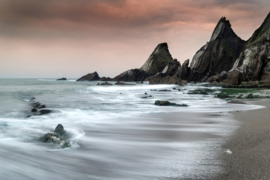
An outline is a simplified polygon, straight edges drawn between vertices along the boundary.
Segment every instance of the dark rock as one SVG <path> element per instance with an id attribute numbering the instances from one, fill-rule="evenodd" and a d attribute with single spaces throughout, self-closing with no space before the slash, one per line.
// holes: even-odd
<path id="1" fill-rule="evenodd" d="M 240 95 L 236 98 L 239 99 L 240 99 L 244 96 L 242 95 Z"/>
<path id="2" fill-rule="evenodd" d="M 229 21 L 227 21 L 225 17 L 221 18 L 216 27 L 209 42 L 206 43 L 194 56 L 191 63 L 190 67 L 192 72 L 188 80 L 198 81 L 202 80 L 206 76 L 210 77 L 214 75 L 219 74 L 223 71 L 229 71 L 233 66 L 233 65 L 243 49 L 247 43 L 237 36 L 232 29 Z"/>
<path id="3" fill-rule="evenodd" d="M 39 108 L 39 109 L 46 108 L 46 105 L 41 105 Z"/>
<path id="4" fill-rule="evenodd" d="M 173 59 L 168 49 L 168 47 L 167 43 L 162 43 L 158 45 L 148 59 L 140 69 L 144 71 L 150 76 L 157 74 L 158 72 L 162 72 L 162 71 L 165 67 L 170 61 L 173 61 Z"/>
<path id="5" fill-rule="evenodd" d="M 178 77 L 166 75 L 162 73 L 157 73 L 157 74 L 146 79 L 149 81 L 149 84 L 178 84 L 176 85 L 181 84 L 181 79 L 178 78 Z"/>
<path id="6" fill-rule="evenodd" d="M 113 85 L 135 85 L 133 84 L 124 83 L 119 81 L 118 81 Z"/>
<path id="7" fill-rule="evenodd" d="M 232 98 L 228 95 L 224 94 L 219 94 L 216 96 L 215 97 L 223 99 L 230 98 Z"/>
<path id="8" fill-rule="evenodd" d="M 100 78 L 97 72 L 93 72 L 95 73 L 90 73 L 84 76 L 83 76 L 76 81 L 90 81 L 99 80 Z"/>
<path id="9" fill-rule="evenodd" d="M 251 98 L 255 98 L 253 94 L 249 94 L 245 97 L 249 99 Z"/>
<path id="10" fill-rule="evenodd" d="M 156 102 L 155 100 L 155 105 L 162 106 L 175 106 L 186 107 L 189 105 L 184 104 L 180 104 L 172 103 L 168 101 L 161 101 L 157 100 Z"/>
<path id="11" fill-rule="evenodd" d="M 98 80 L 101 81 L 113 81 L 113 79 L 109 77 L 102 77 Z"/>
<path id="12" fill-rule="evenodd" d="M 181 67 L 180 61 L 179 63 L 176 58 L 175 60 L 174 58 L 174 60 L 169 62 L 165 67 L 162 72 L 165 76 L 166 75 L 173 76 L 177 71 L 179 67 Z"/>
<path id="13" fill-rule="evenodd" d="M 204 95 L 208 95 L 208 93 L 204 91 L 190 91 L 186 94 L 197 94 Z"/>
<path id="14" fill-rule="evenodd" d="M 112 86 L 113 84 L 106 82 L 102 83 L 98 83 L 97 85 L 108 86 Z"/>
<path id="15" fill-rule="evenodd" d="M 64 77 L 62 78 L 56 79 L 59 80 L 68 80 Z"/>
<path id="16" fill-rule="evenodd" d="M 55 129 L 54 133 L 48 133 L 41 137 L 40 140 L 47 143 L 52 143 L 50 142 L 57 144 L 58 144 L 63 148 L 70 147 L 70 141 L 69 143 L 68 139 L 65 129 L 64 131 L 64 127 L 60 124 L 58 124 L 58 125 Z"/>
<path id="17" fill-rule="evenodd" d="M 57 134 L 62 135 L 67 132 L 65 131 L 63 125 L 62 124 L 58 124 L 56 128 L 55 129 L 54 133 L 59 133 Z"/>
<path id="18" fill-rule="evenodd" d="M 241 83 L 241 77 L 240 79 L 241 73 L 238 71 L 231 71 L 233 72 L 229 72 L 227 75 L 227 80 L 226 78 L 223 82 L 223 84 L 229 85 L 233 85 L 231 86 L 236 85 L 237 85 Z"/>
<path id="19" fill-rule="evenodd" d="M 130 82 L 135 81 L 141 81 L 145 80 L 148 76 L 146 72 L 142 70 L 138 69 L 131 69 L 129 70 L 124 72 L 112 79 L 115 81 L 126 81 Z"/>
<path id="20" fill-rule="evenodd" d="M 146 91 L 145 94 L 146 95 L 147 95 Z"/>
<path id="21" fill-rule="evenodd" d="M 164 92 L 168 92 L 169 91 L 170 92 L 172 90 L 162 89 L 158 91 Z"/>
<path id="22" fill-rule="evenodd" d="M 47 109 L 45 110 L 41 110 L 39 111 L 41 116 L 42 115 L 53 113 L 52 112 L 52 110 Z"/>
<path id="23" fill-rule="evenodd" d="M 181 79 L 182 80 L 186 80 L 190 79 L 190 73 L 191 71 L 189 65 L 189 59 L 188 59 L 186 60 L 185 60 L 183 64 L 181 65 L 183 66 L 179 66 L 178 70 L 175 75 L 177 77 Z"/>
<path id="24" fill-rule="evenodd" d="M 37 110 L 38 109 L 34 108 L 30 111 L 33 112 L 37 112 Z"/>

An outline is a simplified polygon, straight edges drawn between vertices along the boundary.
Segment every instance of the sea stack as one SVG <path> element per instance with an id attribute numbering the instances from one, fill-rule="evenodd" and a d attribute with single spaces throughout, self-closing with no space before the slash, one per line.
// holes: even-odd
<path id="1" fill-rule="evenodd" d="M 77 80 L 75 81 L 90 81 L 99 80 L 100 78 L 97 72 L 92 72 L 94 73 L 90 73 L 84 76 L 83 76 Z"/>

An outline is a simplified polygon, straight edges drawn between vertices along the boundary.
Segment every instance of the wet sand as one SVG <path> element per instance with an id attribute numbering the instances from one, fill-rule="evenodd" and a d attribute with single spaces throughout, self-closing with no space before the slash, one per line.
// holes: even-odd
<path id="1" fill-rule="evenodd" d="M 240 122 L 240 126 L 231 137 L 229 137 L 227 142 L 223 145 L 223 149 L 229 149 L 228 153 L 222 153 L 222 158 L 225 172 L 215 179 L 234 180 L 255 180 L 259 179 L 268 180 L 270 179 L 270 117 L 270 100 L 261 100 L 259 101 L 244 101 L 249 104 L 253 104 L 265 106 L 265 108 L 256 110 L 233 112 L 233 117 Z"/>

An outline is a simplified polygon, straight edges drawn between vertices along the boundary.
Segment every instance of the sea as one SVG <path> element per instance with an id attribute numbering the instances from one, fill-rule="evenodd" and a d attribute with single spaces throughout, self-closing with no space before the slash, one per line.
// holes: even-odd
<path id="1" fill-rule="evenodd" d="M 149 85 L 148 82 L 138 83 L 131 82 L 130 86 L 96 86 L 99 81 L 83 82 L 77 82 L 74 78 L 66 81 L 58 81 L 54 79 L 42 78 L 40 79 L 0 79 L 0 180 L 7 180 L 133 180 L 205 179 L 214 179 L 219 174 L 223 172 L 223 162 L 219 157 L 225 153 L 229 156 L 234 155 L 231 151 L 222 147 L 240 125 L 229 112 L 236 111 L 244 111 L 262 108 L 261 106 L 237 103 L 231 103 L 227 100 L 216 98 L 215 93 L 221 92 L 221 87 L 208 87 L 203 84 L 188 84 L 184 86 L 174 85 Z M 58 144 L 50 143 L 44 143 L 38 139 L 46 134 L 53 131 L 58 124 L 62 124 L 65 130 L 69 134 L 71 147 L 61 148 Z M 47 109 L 52 109 L 52 113 L 39 116 L 28 117 L 31 113 L 33 101 L 45 104 Z M 187 107 L 175 106 L 158 106 L 154 104 L 156 100 L 167 101 L 179 104 L 187 104 Z M 212 92 L 208 94 L 190 94 L 189 92 L 199 89 Z"/>

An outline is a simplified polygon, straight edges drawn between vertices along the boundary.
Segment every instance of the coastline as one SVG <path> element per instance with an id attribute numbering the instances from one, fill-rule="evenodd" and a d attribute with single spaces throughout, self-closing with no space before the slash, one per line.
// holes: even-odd
<path id="1" fill-rule="evenodd" d="M 239 122 L 240 124 L 239 128 L 230 136 L 226 142 L 222 147 L 224 149 L 228 149 L 230 153 L 224 153 L 220 156 L 223 162 L 224 173 L 220 174 L 216 179 L 228 180 L 235 179 L 270 179 L 270 173 L 269 169 L 270 157 L 269 153 L 270 151 L 270 127 L 269 129 L 270 121 L 270 99 L 265 99 L 261 100 L 251 101 L 245 100 L 244 102 L 248 104 L 260 105 L 265 106 L 265 108 L 253 110 L 246 111 L 232 112 L 233 118 Z"/>

